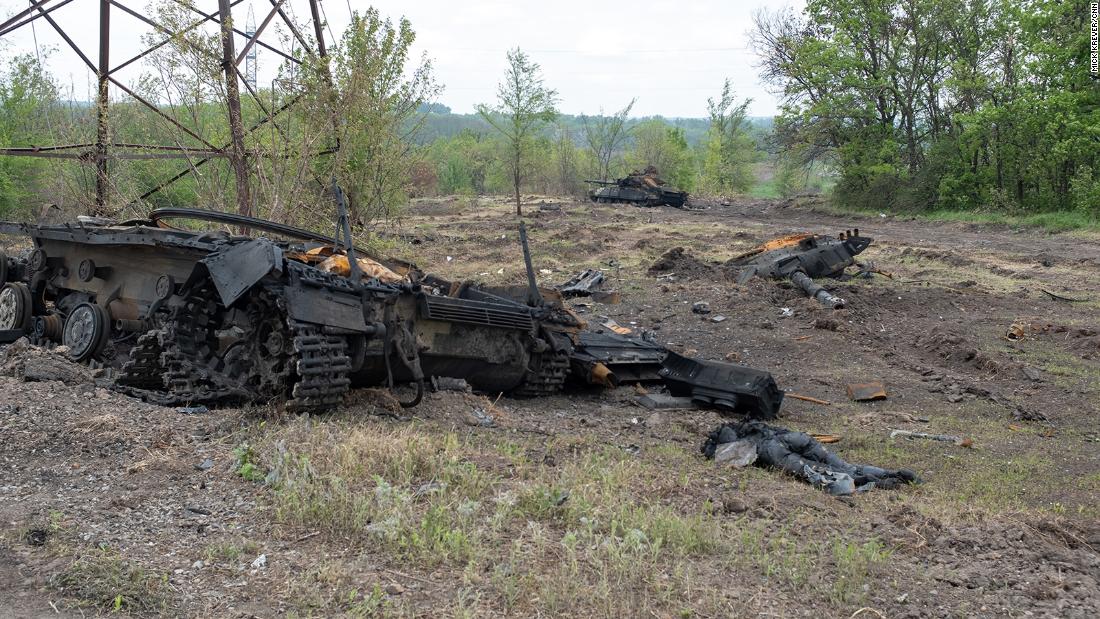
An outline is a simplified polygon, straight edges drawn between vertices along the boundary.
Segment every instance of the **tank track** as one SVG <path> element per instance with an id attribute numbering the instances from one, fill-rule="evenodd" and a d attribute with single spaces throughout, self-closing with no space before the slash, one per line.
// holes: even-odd
<path id="1" fill-rule="evenodd" d="M 540 397 L 553 395 L 561 391 L 569 372 L 570 366 L 569 356 L 567 352 L 549 350 L 544 352 L 532 354 L 523 383 L 513 391 L 513 395 L 521 397 Z"/>
<path id="2" fill-rule="evenodd" d="M 293 335 L 292 346 L 295 358 L 294 373 L 297 377 L 291 391 L 291 397 L 287 402 L 287 409 L 297 411 L 328 408 L 340 405 L 350 385 L 349 373 L 351 368 L 346 339 L 342 337 L 324 334 L 319 327 L 291 321 Z"/>
<path id="3" fill-rule="evenodd" d="M 163 382 L 164 367 L 161 363 L 161 356 L 163 352 L 162 342 L 164 335 L 163 329 L 156 329 L 145 333 L 138 337 L 129 354 L 129 359 L 124 364 L 116 381 L 116 385 L 128 388 L 148 390 L 162 388 Z"/>
<path id="4" fill-rule="evenodd" d="M 349 373 L 351 368 L 345 337 L 323 334 L 319 327 L 305 323 L 274 321 L 286 325 L 285 336 L 291 344 L 285 352 L 285 362 L 257 370 L 251 358 L 218 357 L 217 329 L 223 326 L 224 308 L 211 299 L 216 298 L 212 290 L 201 287 L 170 315 L 163 328 L 150 331 L 139 337 L 115 384 L 115 389 L 155 404 L 170 406 L 217 403 L 227 401 L 258 403 L 274 399 L 270 380 L 283 381 L 289 394 L 286 404 L 288 410 L 297 411 L 321 410 L 338 406 L 350 385 Z M 294 369 L 284 375 L 265 377 L 268 381 L 256 388 L 257 373 L 281 365 Z M 261 304 L 264 310 L 276 310 L 265 292 Z M 257 334 L 246 332 L 242 340 L 248 341 Z"/>

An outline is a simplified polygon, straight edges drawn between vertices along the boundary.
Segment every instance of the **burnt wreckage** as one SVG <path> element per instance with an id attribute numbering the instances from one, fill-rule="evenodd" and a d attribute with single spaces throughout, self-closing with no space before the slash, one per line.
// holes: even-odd
<path id="1" fill-rule="evenodd" d="M 589 191 L 589 197 L 594 203 L 623 203 L 646 207 L 666 205 L 678 208 L 684 208 L 689 196 L 687 192 L 681 191 L 669 185 L 659 177 L 656 168 L 649 166 L 643 171 L 633 171 L 625 177 L 613 181 L 595 180 L 584 181 L 601 187 Z"/>
<path id="2" fill-rule="evenodd" d="M 111 366 L 115 388 L 158 404 L 284 401 L 291 410 L 321 410 L 338 405 L 350 387 L 413 384 L 417 394 L 401 405 L 418 404 L 429 376 L 462 378 L 480 391 L 527 396 L 551 395 L 561 390 L 568 380 L 609 385 L 632 380 L 663 380 L 674 393 L 691 397 L 700 404 L 768 419 L 777 414 L 783 395 L 769 374 L 737 365 L 684 358 L 644 339 L 592 332 L 548 290 L 537 291 L 532 277 L 527 289 L 492 289 L 446 281 L 423 273 L 411 264 L 377 258 L 331 237 L 261 219 L 211 211 L 175 208 L 154 210 L 147 218 L 117 223 L 91 218 L 55 225 L 0 223 L 0 233 L 27 235 L 34 249 L 20 257 L 0 257 L 0 343 L 25 334 L 39 343 L 61 342 L 73 360 Z M 232 228 L 258 235 L 230 233 Z M 344 218 L 344 238 L 351 237 Z"/>
<path id="3" fill-rule="evenodd" d="M 832 309 L 842 309 L 847 305 L 845 300 L 832 294 L 813 280 L 820 277 L 838 278 L 844 275 L 845 269 L 857 264 L 855 257 L 870 246 L 874 239 L 860 235 L 859 229 L 843 231 L 837 237 L 803 233 L 776 238 L 754 248 L 728 261 L 726 265 L 740 269 L 736 282 L 743 284 L 754 276 L 779 280 L 788 279 L 804 291 L 807 296 Z M 873 271 L 873 265 L 865 268 L 865 272 Z"/>

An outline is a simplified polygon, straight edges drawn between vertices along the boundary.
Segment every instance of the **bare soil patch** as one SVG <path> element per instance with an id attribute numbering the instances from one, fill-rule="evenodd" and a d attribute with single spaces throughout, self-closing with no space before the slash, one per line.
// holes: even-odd
<path id="1" fill-rule="evenodd" d="M 291 418 L 274 410 L 218 410 L 196 416 L 142 403 L 101 388 L 79 367 L 70 379 L 26 382 L 26 361 L 45 354 L 28 350 L 4 360 L 0 380 L 0 614 L 23 617 L 110 614 L 206 616 L 1010 616 L 1094 617 L 1100 601 L 1100 371 L 1095 320 L 1100 306 L 1100 239 L 1091 235 L 882 218 L 838 218 L 797 202 L 745 199 L 696 211 L 602 205 L 528 196 L 534 264 L 546 284 L 562 283 L 584 267 L 602 268 L 624 300 L 616 306 L 575 299 L 575 311 L 593 322 L 609 318 L 680 350 L 768 369 L 788 391 L 830 402 L 785 401 L 781 426 L 841 436 L 830 448 L 849 461 L 916 470 L 925 484 L 837 499 L 771 470 L 719 468 L 699 455 L 699 446 L 722 419 L 712 411 L 646 411 L 630 387 L 519 401 L 491 394 L 437 393 L 411 412 L 397 409 L 383 392 L 360 392 L 332 416 Z M 414 205 L 393 237 L 396 252 L 446 277 L 498 284 L 524 281 L 512 210 L 504 199 L 429 200 Z M 849 309 L 827 310 L 786 284 L 754 280 L 740 286 L 722 275 L 721 263 L 767 238 L 806 230 L 832 234 L 854 226 L 877 241 L 863 256 L 894 276 L 827 282 Z M 974 448 L 932 441 L 889 439 L 891 428 L 966 436 Z M 868 404 L 848 401 L 848 383 L 884 381 L 888 399 Z M 712 314 L 693 314 L 696 301 L 708 302 Z M 1008 337 L 1013 324 L 1027 325 L 1020 336 Z M 562 207 L 538 212 L 539 201 Z"/>

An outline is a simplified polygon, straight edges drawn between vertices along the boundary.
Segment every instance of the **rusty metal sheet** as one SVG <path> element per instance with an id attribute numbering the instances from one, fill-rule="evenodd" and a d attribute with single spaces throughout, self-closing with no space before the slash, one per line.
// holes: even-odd
<path id="1" fill-rule="evenodd" d="M 868 383 L 862 383 L 848 384 L 847 389 L 848 395 L 852 400 L 861 402 L 870 401 L 883 400 L 887 398 L 887 393 L 883 382 L 870 382 Z"/>

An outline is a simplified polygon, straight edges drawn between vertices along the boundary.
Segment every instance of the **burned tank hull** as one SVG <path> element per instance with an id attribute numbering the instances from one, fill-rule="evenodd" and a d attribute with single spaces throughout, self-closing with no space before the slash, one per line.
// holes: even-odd
<path id="1" fill-rule="evenodd" d="M 0 330 L 22 331 L 39 341 L 65 344 L 72 359 L 114 367 L 116 388 L 161 404 L 205 402 L 285 402 L 289 409 L 322 409 L 337 405 L 352 385 L 380 385 L 408 381 L 422 386 L 426 374 L 460 377 L 484 390 L 521 391 L 529 379 L 545 380 L 532 371 L 542 353 L 554 354 L 530 308 L 499 298 L 453 298 L 428 294 L 406 264 L 387 265 L 410 276 L 403 282 L 358 281 L 318 268 L 319 257 L 335 251 L 336 240 L 261 220 L 198 211 L 176 210 L 117 225 L 74 224 L 39 226 L 0 223 L 0 232 L 28 235 L 35 246 L 27 258 L 5 259 L 0 303 Z M 167 216 L 240 226 L 264 236 L 235 235 L 223 229 L 198 231 L 167 227 Z"/>
<path id="2" fill-rule="evenodd" d="M 652 207 L 664 205 L 683 208 L 687 201 L 689 194 L 669 186 L 664 180 L 660 179 L 655 168 L 648 167 L 642 172 L 635 171 L 625 177 L 612 181 L 589 180 L 585 182 L 601 186 L 596 189 L 590 190 L 588 194 L 591 200 L 598 203 L 623 203 L 646 207 Z"/>
<path id="3" fill-rule="evenodd" d="M 413 383 L 417 395 L 401 405 L 414 406 L 423 395 L 427 377 L 462 378 L 477 391 L 534 398 L 559 393 L 570 377 L 583 383 L 612 386 L 624 381 L 663 380 L 672 388 L 692 393 L 698 402 L 753 416 L 775 416 L 782 398 L 769 374 L 746 368 L 690 359 L 690 371 L 672 370 L 666 348 L 652 342 L 584 331 L 585 324 L 563 305 L 560 292 L 519 287 L 490 288 L 434 278 L 405 263 L 356 257 L 363 250 L 341 249 L 335 239 L 261 220 L 222 213 L 184 209 L 164 209 L 146 219 L 114 224 L 94 222 L 40 226 L 0 223 L 0 232 L 29 236 L 34 249 L 21 258 L 0 257 L 0 344 L 24 334 L 41 344 L 63 343 L 74 360 L 109 367 L 116 389 L 161 405 L 248 403 L 280 403 L 292 410 L 323 410 L 339 405 L 349 388 Z M 171 218 L 198 220 L 198 230 L 170 227 Z M 257 234 L 234 234 L 220 226 L 229 226 Z"/>
<path id="4" fill-rule="evenodd" d="M 676 191 L 667 189 L 651 190 L 645 190 L 633 187 L 623 187 L 615 185 L 603 187 L 589 191 L 589 197 L 593 202 L 602 203 L 623 203 L 646 207 L 654 207 L 664 205 L 680 208 L 684 207 L 688 197 L 686 192 Z"/>

